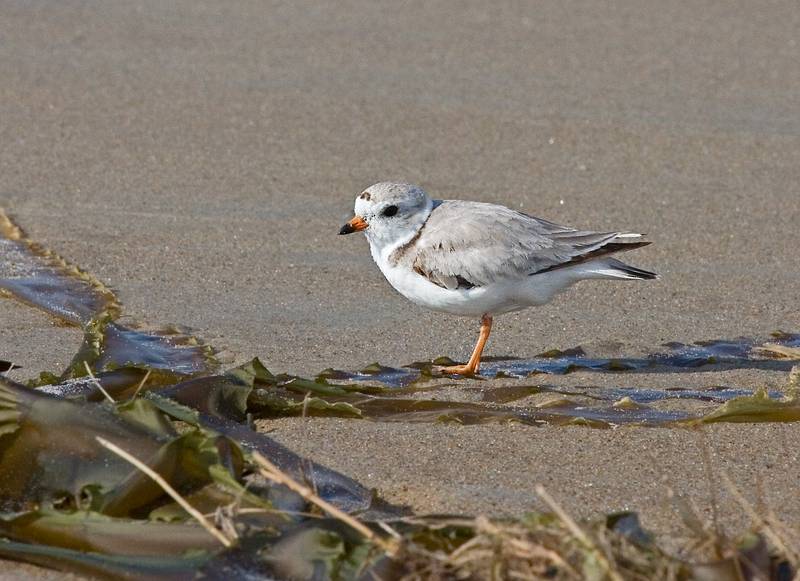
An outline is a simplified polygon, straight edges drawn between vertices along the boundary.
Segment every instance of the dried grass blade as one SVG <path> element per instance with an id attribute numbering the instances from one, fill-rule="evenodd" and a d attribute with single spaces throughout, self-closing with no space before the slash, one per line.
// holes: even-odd
<path id="1" fill-rule="evenodd" d="M 609 577 L 615 581 L 624 581 L 622 576 L 615 569 L 608 560 L 606 556 L 554 499 L 549 495 L 542 485 L 536 485 L 535 490 L 536 494 L 542 499 L 563 523 L 576 539 L 589 549 L 594 552 L 597 559 Z"/>

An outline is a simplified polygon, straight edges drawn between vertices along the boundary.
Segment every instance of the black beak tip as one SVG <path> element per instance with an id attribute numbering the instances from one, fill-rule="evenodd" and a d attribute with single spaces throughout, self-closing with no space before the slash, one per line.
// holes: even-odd
<path id="1" fill-rule="evenodd" d="M 355 230 L 351 224 L 347 223 L 340 228 L 338 235 L 344 235 L 353 233 Z"/>

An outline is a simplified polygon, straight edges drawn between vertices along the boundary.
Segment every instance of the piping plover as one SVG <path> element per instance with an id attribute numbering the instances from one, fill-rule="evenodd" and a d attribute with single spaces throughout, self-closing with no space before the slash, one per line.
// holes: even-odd
<path id="1" fill-rule="evenodd" d="M 481 321 L 479 339 L 467 364 L 443 368 L 445 374 L 473 375 L 478 371 L 482 352 L 490 333 L 493 316 L 547 303 L 559 292 L 579 281 L 587 279 L 615 279 L 628 280 L 655 279 L 657 274 L 625 264 L 609 255 L 651 244 L 636 233 L 583 231 L 563 226 L 498 205 L 472 201 L 431 199 L 419 186 L 402 183 L 382 182 L 369 187 L 356 197 L 353 218 L 339 230 L 340 235 L 364 230 L 374 260 L 390 284 L 412 302 L 430 309 L 463 316 L 479 317 Z"/>

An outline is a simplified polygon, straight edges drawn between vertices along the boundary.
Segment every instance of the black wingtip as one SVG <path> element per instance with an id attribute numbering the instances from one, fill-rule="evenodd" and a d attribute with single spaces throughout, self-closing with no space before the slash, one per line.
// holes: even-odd
<path id="1" fill-rule="evenodd" d="M 659 274 L 622 263 L 619 265 L 614 266 L 622 272 L 635 278 L 645 280 L 654 280 L 659 278 Z"/>

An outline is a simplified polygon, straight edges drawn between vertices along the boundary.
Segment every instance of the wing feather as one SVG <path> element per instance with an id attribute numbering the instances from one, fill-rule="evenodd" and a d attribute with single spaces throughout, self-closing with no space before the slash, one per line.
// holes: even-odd
<path id="1" fill-rule="evenodd" d="M 441 202 L 435 207 L 420 233 L 408 246 L 397 251 L 396 259 L 439 286 L 449 289 L 484 286 L 505 279 L 517 279 L 546 270 L 551 270 L 578 260 L 600 254 L 603 247 L 609 244 L 609 252 L 623 250 L 627 241 L 632 248 L 641 245 L 634 237 L 615 232 L 594 232 L 577 230 L 533 217 L 499 205 L 471 201 L 449 200 Z"/>

